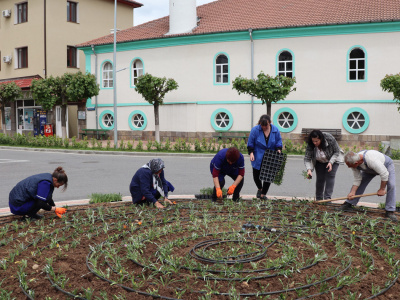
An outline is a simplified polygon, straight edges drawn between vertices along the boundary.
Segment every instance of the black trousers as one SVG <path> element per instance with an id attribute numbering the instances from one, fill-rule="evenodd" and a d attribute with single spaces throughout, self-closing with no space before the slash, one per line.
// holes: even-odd
<path id="1" fill-rule="evenodd" d="M 240 193 L 244 183 L 244 178 L 243 178 L 234 191 L 232 200 L 237 202 L 240 196 Z M 225 179 L 220 177 L 219 176 L 219 180 L 220 188 L 222 189 L 225 185 Z M 215 201 L 216 201 L 217 197 L 216 194 L 216 190 L 215 185 L 213 189 L 212 200 Z M 232 176 L 234 175 L 226 175 L 232 178 L 235 181 L 238 176 L 239 175 Z"/>
<path id="2" fill-rule="evenodd" d="M 269 182 L 263 182 L 259 179 L 260 175 L 260 170 L 253 168 L 253 178 L 256 185 L 259 190 L 261 190 L 261 194 L 264 195 L 266 195 L 270 187 L 271 183 Z"/>

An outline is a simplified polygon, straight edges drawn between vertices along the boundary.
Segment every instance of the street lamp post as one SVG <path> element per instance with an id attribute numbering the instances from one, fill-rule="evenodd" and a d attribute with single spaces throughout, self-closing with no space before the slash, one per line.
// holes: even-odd
<path id="1" fill-rule="evenodd" d="M 116 68 L 116 38 L 117 30 L 116 26 L 117 18 L 117 0 L 115 0 L 114 3 L 114 41 L 113 62 L 113 94 L 114 114 L 114 148 L 118 148 L 118 142 L 117 123 L 117 95 Z"/>

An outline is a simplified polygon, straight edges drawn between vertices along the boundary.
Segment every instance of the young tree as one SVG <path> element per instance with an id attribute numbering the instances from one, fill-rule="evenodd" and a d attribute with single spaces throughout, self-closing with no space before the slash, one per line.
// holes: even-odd
<path id="1" fill-rule="evenodd" d="M 94 75 L 89 73 L 84 74 L 80 72 L 77 73 L 66 73 L 60 77 L 50 77 L 46 79 L 34 80 L 31 88 L 33 97 L 36 102 L 41 105 L 43 109 L 48 110 L 52 109 L 56 105 L 61 105 L 61 114 L 62 138 L 66 138 L 66 120 L 67 102 L 75 102 L 95 96 L 99 94 L 99 88 Z"/>
<path id="2" fill-rule="evenodd" d="M 267 104 L 267 114 L 271 116 L 271 104 L 285 99 L 289 93 L 296 90 L 296 88 L 291 89 L 296 81 L 295 78 L 291 78 L 282 76 L 273 77 L 269 75 L 265 75 L 262 71 L 260 74 L 258 74 L 256 79 L 250 79 L 244 78 L 240 76 L 235 78 L 233 82 L 233 89 L 236 89 L 239 95 L 242 93 L 251 95 L 262 101 L 262 104 Z"/>
<path id="3" fill-rule="evenodd" d="M 135 87 L 135 90 L 148 102 L 154 106 L 155 124 L 155 138 L 157 142 L 160 142 L 159 125 L 159 106 L 163 104 L 163 100 L 165 96 L 169 91 L 176 90 L 178 86 L 177 82 L 173 79 L 168 79 L 165 77 L 161 78 L 153 76 L 150 74 L 146 74 L 139 77 Z"/>
<path id="4" fill-rule="evenodd" d="M 14 101 L 19 97 L 22 95 L 22 91 L 20 87 L 14 82 L 11 82 L 9 83 L 0 84 L 0 108 L 2 115 L 2 123 L 3 133 L 6 133 L 5 116 L 5 106 Z"/>
<path id="5" fill-rule="evenodd" d="M 394 98 L 392 99 L 397 103 L 398 107 L 397 108 L 400 113 L 400 72 L 399 74 L 393 75 L 386 75 L 384 79 L 382 79 L 380 84 L 381 86 L 383 91 L 389 92 L 393 93 Z"/>

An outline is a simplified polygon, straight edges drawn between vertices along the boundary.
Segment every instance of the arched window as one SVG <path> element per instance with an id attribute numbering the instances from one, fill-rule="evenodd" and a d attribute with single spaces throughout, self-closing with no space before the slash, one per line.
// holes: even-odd
<path id="1" fill-rule="evenodd" d="M 288 51 L 283 51 L 279 54 L 278 61 L 278 74 L 279 76 L 283 76 L 291 78 L 293 77 L 293 58 L 292 54 Z"/>
<path id="2" fill-rule="evenodd" d="M 103 64 L 102 77 L 102 87 L 105 88 L 113 88 L 113 68 L 111 63 L 110 62 L 106 62 Z"/>
<path id="3" fill-rule="evenodd" d="M 216 84 L 220 84 L 229 83 L 229 61 L 227 56 L 223 54 L 219 54 L 216 58 L 215 63 L 215 82 Z"/>
<path id="4" fill-rule="evenodd" d="M 355 48 L 350 51 L 348 64 L 349 68 L 348 79 L 351 81 L 364 81 L 366 78 L 366 56 L 364 50 L 360 48 Z"/>
<path id="5" fill-rule="evenodd" d="M 141 59 L 135 59 L 132 64 L 132 85 L 135 86 L 137 82 L 138 77 L 142 76 L 144 68 L 143 67 L 143 63 Z"/>

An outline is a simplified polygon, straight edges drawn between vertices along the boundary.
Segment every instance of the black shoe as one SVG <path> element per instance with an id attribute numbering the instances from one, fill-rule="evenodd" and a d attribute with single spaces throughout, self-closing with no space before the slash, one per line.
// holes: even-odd
<path id="1" fill-rule="evenodd" d="M 256 198 L 260 198 L 261 194 L 261 190 L 257 190 L 256 197 Z"/>
<path id="2" fill-rule="evenodd" d="M 260 200 L 268 200 L 267 196 L 266 195 L 262 196 L 260 194 L 260 198 L 259 196 Z"/>
<path id="3" fill-rule="evenodd" d="M 399 221 L 398 220 L 398 219 L 393 211 L 386 211 L 385 216 L 386 217 L 395 222 Z"/>
<path id="4" fill-rule="evenodd" d="M 38 220 L 43 218 L 45 216 L 35 213 L 37 214 L 28 215 L 28 217 L 32 220 Z"/>
<path id="5" fill-rule="evenodd" d="M 345 202 L 338 208 L 337 209 L 337 210 L 342 211 L 350 211 L 354 210 L 353 205 L 347 202 Z"/>

